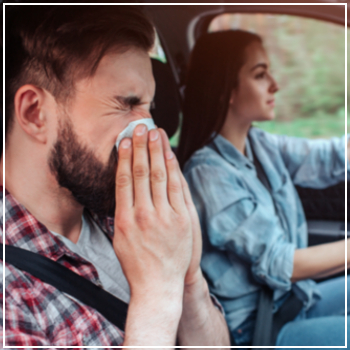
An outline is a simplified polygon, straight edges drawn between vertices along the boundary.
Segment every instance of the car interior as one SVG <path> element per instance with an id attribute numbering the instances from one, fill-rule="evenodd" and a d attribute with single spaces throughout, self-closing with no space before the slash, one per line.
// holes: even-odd
<path id="1" fill-rule="evenodd" d="M 157 40 L 160 44 L 163 56 L 161 60 L 157 55 L 152 55 L 152 63 L 156 84 L 155 107 L 151 112 L 157 126 L 164 128 L 170 138 L 179 133 L 181 125 L 181 103 L 185 86 L 186 68 L 191 50 L 196 40 L 207 31 L 213 19 L 222 14 L 243 14 L 286 15 L 315 19 L 327 23 L 332 23 L 343 28 L 345 23 L 345 5 L 325 1 L 322 6 L 319 2 L 297 5 L 265 4 L 261 3 L 245 4 L 177 5 L 141 5 L 151 17 L 156 27 Z M 320 190 L 296 187 L 302 202 L 308 222 L 309 238 L 309 245 L 328 242 L 344 238 L 345 232 L 345 188 L 345 182 Z M 176 143 L 172 145 L 176 152 Z M 1 152 L 4 144 L 1 141 Z M 19 1 L 9 1 L 14 3 Z"/>
<path id="2" fill-rule="evenodd" d="M 156 124 L 166 130 L 170 138 L 178 133 L 181 120 L 181 106 L 182 94 L 185 88 L 186 67 L 191 49 L 198 38 L 207 31 L 210 24 L 214 18 L 220 15 L 237 13 L 250 14 L 266 14 L 291 15 L 306 18 L 316 19 L 320 21 L 333 23 L 344 29 L 345 17 L 345 6 L 338 5 L 331 6 L 325 2 L 325 5 L 266 5 L 262 4 L 230 5 L 171 5 L 167 6 L 155 5 L 144 5 L 145 9 L 150 15 L 155 24 L 159 40 L 166 57 L 166 63 L 152 57 L 153 67 L 156 83 L 155 107 L 152 113 Z M 309 245 L 313 245 L 343 239 L 345 235 L 345 182 L 323 189 L 314 189 L 297 187 L 305 212 L 308 221 Z"/>
<path id="3" fill-rule="evenodd" d="M 321 6 L 319 1 L 313 5 L 309 0 L 308 4 L 302 5 L 252 4 L 170 5 L 144 4 L 142 6 L 154 22 L 161 53 L 151 55 L 153 71 L 156 83 L 156 92 L 154 102 L 154 107 L 151 112 L 156 125 L 164 129 L 170 138 L 178 138 L 181 127 L 181 107 L 185 86 L 186 68 L 191 50 L 198 37 L 207 32 L 214 18 L 224 14 L 254 14 L 292 16 L 303 18 L 308 18 L 327 23 L 331 23 L 346 30 L 349 22 L 345 24 L 346 6 L 333 2 L 325 2 Z M 345 201 L 346 195 L 345 191 L 349 183 L 344 182 L 321 190 L 297 187 L 303 205 L 308 223 L 309 245 L 313 245 L 343 239 L 350 234 L 346 229 L 346 205 Z M 172 145 L 175 152 L 177 143 L 173 141 Z"/>

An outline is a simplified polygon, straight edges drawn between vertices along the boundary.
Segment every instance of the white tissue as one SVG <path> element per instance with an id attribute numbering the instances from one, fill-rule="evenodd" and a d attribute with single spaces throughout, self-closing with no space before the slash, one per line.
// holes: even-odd
<path id="1" fill-rule="evenodd" d="M 120 142 L 123 140 L 121 139 L 128 138 L 126 137 L 132 138 L 135 127 L 140 124 L 145 124 L 148 129 L 149 130 L 156 129 L 156 127 L 152 118 L 147 118 L 143 119 L 140 119 L 132 122 L 128 124 L 128 126 L 119 134 L 116 142 L 116 146 L 117 150 L 118 150 Z"/>

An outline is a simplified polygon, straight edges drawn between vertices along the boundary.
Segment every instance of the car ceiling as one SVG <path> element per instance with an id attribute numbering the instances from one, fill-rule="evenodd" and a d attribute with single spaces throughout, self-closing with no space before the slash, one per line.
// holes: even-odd
<path id="1" fill-rule="evenodd" d="M 342 25 L 345 23 L 345 6 L 340 4 L 325 2 L 325 5 L 309 5 L 311 2 L 306 5 L 300 5 L 258 4 L 231 4 L 192 5 L 144 5 L 145 10 L 148 12 L 154 22 L 165 50 L 167 54 L 179 84 L 182 79 L 181 74 L 184 74 L 185 69 L 191 48 L 195 41 L 202 33 L 206 31 L 211 20 L 216 16 L 223 13 L 252 13 L 285 14 L 294 15 L 318 19 Z M 350 23 L 350 16 L 348 16 L 348 27 Z"/>

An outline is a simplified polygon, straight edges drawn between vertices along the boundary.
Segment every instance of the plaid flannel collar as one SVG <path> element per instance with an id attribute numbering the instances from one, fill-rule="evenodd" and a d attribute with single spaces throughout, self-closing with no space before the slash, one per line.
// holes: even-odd
<path id="1" fill-rule="evenodd" d="M 61 258 L 65 255 L 86 264 L 84 259 L 72 252 L 59 238 L 54 235 L 41 223 L 22 205 L 5 189 L 5 204 L 3 198 L 3 186 L 0 186 L 1 195 L 1 213 L 2 211 L 2 205 L 5 205 L 5 243 L 9 245 L 17 246 L 45 256 L 55 261 Z M 113 222 L 113 218 L 106 217 L 101 218 L 94 214 L 90 213 L 90 217 L 94 220 L 111 239 L 114 231 Z M 1 215 L 1 230 L 3 219 Z"/>

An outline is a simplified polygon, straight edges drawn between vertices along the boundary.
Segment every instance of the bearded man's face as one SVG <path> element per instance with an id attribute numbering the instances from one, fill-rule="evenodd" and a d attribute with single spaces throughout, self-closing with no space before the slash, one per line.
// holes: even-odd
<path id="1" fill-rule="evenodd" d="M 49 160 L 49 166 L 52 172 L 56 177 L 57 181 L 60 186 L 69 190 L 76 201 L 88 209 L 99 215 L 105 215 L 114 216 L 115 204 L 115 179 L 117 164 L 117 153 L 116 148 L 113 148 L 107 166 L 98 160 L 93 151 L 89 149 L 87 145 L 83 145 L 79 140 L 77 135 L 74 131 L 73 127 L 68 118 L 64 116 L 61 120 L 58 130 L 57 139 L 50 153 Z"/>
<path id="2" fill-rule="evenodd" d="M 147 52 L 135 48 L 119 53 L 109 52 L 101 60 L 96 71 L 93 76 L 81 79 L 74 84 L 74 92 L 69 101 L 59 108 L 57 137 L 54 141 L 49 156 L 49 165 L 60 186 L 69 190 L 76 201 L 97 214 L 114 216 L 115 200 L 115 179 L 117 163 L 117 154 L 115 143 L 120 132 L 125 129 L 130 122 L 151 117 L 150 112 L 150 107 L 154 98 L 155 86 L 150 58 Z"/>

